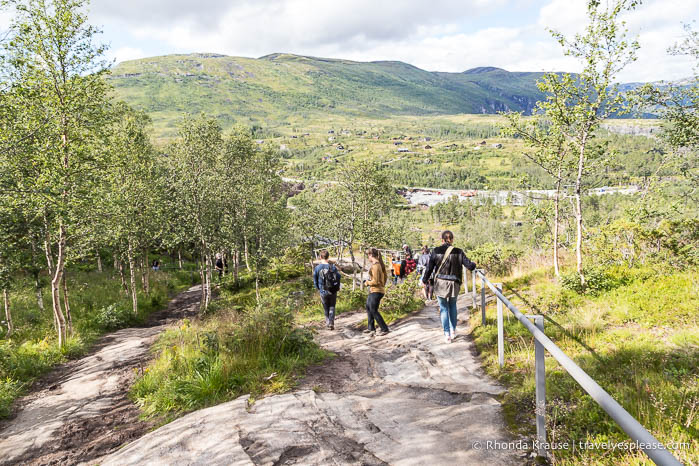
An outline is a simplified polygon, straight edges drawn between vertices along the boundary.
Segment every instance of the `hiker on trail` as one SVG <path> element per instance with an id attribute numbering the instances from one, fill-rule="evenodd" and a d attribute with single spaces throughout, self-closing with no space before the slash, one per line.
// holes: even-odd
<path id="1" fill-rule="evenodd" d="M 408 256 L 405 261 L 405 272 L 406 276 L 411 274 L 412 272 L 416 270 L 417 264 L 415 260 L 412 256 Z"/>
<path id="2" fill-rule="evenodd" d="M 367 253 L 371 266 L 369 273 L 370 280 L 365 280 L 364 284 L 369 287 L 369 293 L 366 304 L 368 323 L 368 328 L 364 331 L 371 336 L 375 336 L 375 322 L 379 324 L 380 330 L 378 335 L 382 336 L 389 333 L 389 329 L 379 311 L 379 304 L 385 293 L 385 284 L 387 280 L 387 275 L 386 268 L 380 253 L 376 248 L 369 248 Z"/>
<path id="3" fill-rule="evenodd" d="M 402 249 L 406 259 L 409 257 L 412 257 L 413 254 L 411 249 L 409 245 L 407 244 L 403 244 Z"/>
<path id="4" fill-rule="evenodd" d="M 224 269 L 224 265 L 223 261 L 222 256 L 220 253 L 216 253 L 215 259 L 215 269 L 218 273 L 218 280 L 221 281 L 223 275 Z"/>
<path id="5" fill-rule="evenodd" d="M 154 259 L 152 265 L 152 270 L 155 271 L 159 271 L 160 269 L 160 262 L 156 259 Z"/>
<path id="6" fill-rule="evenodd" d="M 434 249 L 430 257 L 422 280 L 425 287 L 433 280 L 433 292 L 437 297 L 440 309 L 440 316 L 446 342 L 451 343 L 455 336 L 457 321 L 457 299 L 463 279 L 462 266 L 472 271 L 476 268 L 476 264 L 470 261 L 461 249 L 453 247 L 453 233 L 447 230 L 442 233 L 442 245 Z"/>
<path id="7" fill-rule="evenodd" d="M 337 294 L 340 288 L 340 283 L 341 277 L 335 265 L 329 262 L 329 252 L 326 250 L 322 250 L 319 255 L 322 262 L 315 267 L 313 275 L 313 279 L 315 287 L 319 292 L 325 315 L 326 328 L 334 331 L 334 323 Z"/>
<path id="8" fill-rule="evenodd" d="M 391 268 L 392 283 L 397 286 L 399 278 L 401 274 L 401 261 L 398 255 L 394 254 L 392 257 Z"/>
<path id="9" fill-rule="evenodd" d="M 424 245 L 420 251 L 417 263 L 417 271 L 420 275 L 421 279 L 423 278 L 423 275 L 428 263 L 430 255 L 430 251 L 428 246 Z"/>

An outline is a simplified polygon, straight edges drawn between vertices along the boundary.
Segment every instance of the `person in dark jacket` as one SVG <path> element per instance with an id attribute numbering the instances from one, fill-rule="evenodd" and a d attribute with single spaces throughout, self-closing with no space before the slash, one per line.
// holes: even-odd
<path id="1" fill-rule="evenodd" d="M 330 330 L 334 330 L 334 325 L 335 311 L 337 299 L 337 294 L 324 289 L 322 271 L 326 269 L 330 270 L 335 268 L 335 265 L 329 262 L 329 252 L 326 250 L 321 250 L 320 255 L 321 263 L 316 266 L 313 273 L 313 281 L 315 287 L 319 292 L 325 315 L 326 327 Z"/>
<path id="2" fill-rule="evenodd" d="M 430 256 L 423 278 L 423 283 L 426 287 L 433 278 L 434 293 L 437 297 L 440 308 L 440 316 L 446 341 L 450 343 L 455 336 L 457 321 L 457 299 L 463 279 L 462 267 L 464 266 L 471 271 L 476 268 L 476 264 L 471 261 L 461 249 L 453 247 L 453 233 L 447 230 L 442 233 L 442 245 L 434 249 Z M 448 250 L 449 254 L 445 257 Z"/>

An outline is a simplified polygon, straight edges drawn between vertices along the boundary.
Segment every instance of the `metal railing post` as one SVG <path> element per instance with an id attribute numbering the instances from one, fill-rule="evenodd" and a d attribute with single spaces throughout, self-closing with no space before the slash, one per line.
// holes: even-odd
<path id="1" fill-rule="evenodd" d="M 504 339 L 503 316 L 503 304 L 501 300 L 496 295 L 497 307 L 497 317 L 498 359 L 499 364 L 500 368 L 504 368 Z M 498 290 L 502 293 L 502 283 L 496 283 L 495 285 Z"/>
<path id="2" fill-rule="evenodd" d="M 545 369 L 545 349 L 541 343 L 535 339 L 535 375 L 536 397 L 536 409 L 535 407 L 536 419 L 537 437 L 539 444 L 538 455 L 543 457 L 547 456 L 545 445 L 547 441 L 546 426 L 546 392 Z M 543 334 L 544 330 L 544 318 L 540 315 L 527 315 L 526 317 L 533 319 L 536 326 Z"/>
<path id="3" fill-rule="evenodd" d="M 485 277 L 482 273 L 481 276 L 481 303 L 482 321 L 482 325 L 486 325 L 486 294 L 485 287 L 486 289 L 485 279 L 486 281 Z"/>
<path id="4" fill-rule="evenodd" d="M 473 269 L 472 274 L 472 308 L 475 310 L 477 307 L 477 299 L 476 282 L 477 274 L 476 276 L 477 271 Z"/>

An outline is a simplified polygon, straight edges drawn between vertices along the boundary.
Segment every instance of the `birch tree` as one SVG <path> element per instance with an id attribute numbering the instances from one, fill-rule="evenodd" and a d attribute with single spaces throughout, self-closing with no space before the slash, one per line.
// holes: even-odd
<path id="1" fill-rule="evenodd" d="M 553 126 L 565 139 L 576 155 L 576 165 L 573 179 L 574 189 L 574 208 L 576 223 L 576 264 L 581 283 L 585 283 L 583 272 L 583 210 L 582 197 L 595 155 L 600 153 L 593 146 L 595 132 L 605 118 L 628 111 L 624 96 L 618 92 L 617 75 L 629 64 L 635 60 L 639 44 L 628 39 L 625 24 L 619 17 L 625 12 L 633 9 L 640 3 L 635 0 L 615 0 L 603 4 L 598 0 L 589 0 L 587 7 L 588 23 L 583 33 L 569 39 L 559 32 L 550 31 L 563 48 L 565 54 L 578 60 L 583 68 L 578 75 L 550 73 L 545 75 L 539 87 L 547 96 L 546 100 L 539 103 L 539 107 Z"/>
<path id="2" fill-rule="evenodd" d="M 4 44 L 14 94 L 18 96 L 18 109 L 31 117 L 41 130 L 32 134 L 34 145 L 31 151 L 23 151 L 21 160 L 15 159 L 11 165 L 24 167 L 16 187 L 25 195 L 30 196 L 47 227 L 45 250 L 51 281 L 51 292 L 53 312 L 58 323 L 58 344 L 64 345 L 66 337 L 66 323 L 60 300 L 60 288 L 63 277 L 69 240 L 76 222 L 91 204 L 90 194 L 104 165 L 105 154 L 97 149 L 95 142 L 100 139 L 107 105 L 107 86 L 104 79 L 107 64 L 99 59 L 105 49 L 93 43 L 98 31 L 87 23 L 85 12 L 86 0 L 13 0 L 8 3 L 14 7 L 15 14 L 11 29 L 11 39 Z"/>
<path id="3" fill-rule="evenodd" d="M 569 179 L 575 165 L 575 160 L 571 160 L 571 148 L 565 136 L 560 127 L 549 123 L 540 115 L 528 120 L 523 119 L 521 113 L 511 112 L 504 115 L 508 121 L 508 126 L 504 128 L 504 134 L 522 139 L 527 146 L 527 150 L 523 152 L 524 157 L 543 169 L 553 179 L 554 197 L 554 203 L 552 229 L 552 258 L 555 275 L 560 277 L 559 254 L 559 241 L 561 188 L 565 180 Z M 568 106 L 563 96 L 553 94 L 551 99 L 559 98 L 557 105 L 561 107 Z"/>

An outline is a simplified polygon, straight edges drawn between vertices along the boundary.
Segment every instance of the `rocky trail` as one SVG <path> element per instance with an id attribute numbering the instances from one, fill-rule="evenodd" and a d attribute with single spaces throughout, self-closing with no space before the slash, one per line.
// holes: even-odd
<path id="1" fill-rule="evenodd" d="M 87 357 L 65 363 L 35 383 L 31 394 L 21 399 L 15 417 L 0 423 L 0 464 L 47 465 L 62 465 L 83 463 L 96 464 L 95 459 L 116 450 L 124 444 L 143 436 L 153 426 L 140 420 L 138 409 L 128 397 L 128 391 L 138 369 L 142 368 L 149 358 L 149 349 L 157 336 L 167 325 L 197 313 L 201 287 L 195 286 L 175 297 L 165 309 L 152 315 L 147 327 L 125 329 L 103 336 Z"/>
<path id="2" fill-rule="evenodd" d="M 366 317 L 364 313 L 343 314 L 336 319 L 336 331 L 319 329 L 317 342 L 337 355 L 318 367 L 311 368 L 298 389 L 290 393 L 268 397 L 252 402 L 247 396 L 187 415 L 146 435 L 116 452 L 99 460 L 100 465 L 282 465 L 286 464 L 427 465 L 455 464 L 470 465 L 490 465 L 527 464 L 527 452 L 503 449 L 485 449 L 488 441 L 504 442 L 514 440 L 506 431 L 498 397 L 504 390 L 482 372 L 472 341 L 462 332 L 451 345 L 443 340 L 437 306 L 433 304 L 391 326 L 391 333 L 383 337 L 368 337 L 357 328 Z M 460 309 L 470 304 L 470 296 L 461 296 Z M 463 324 L 468 314 L 463 311 L 460 316 Z"/>

